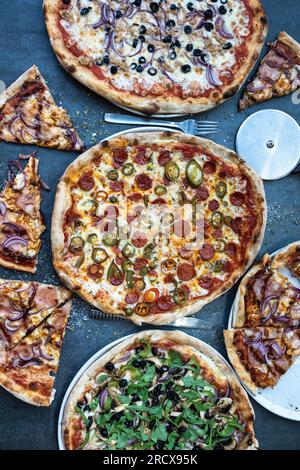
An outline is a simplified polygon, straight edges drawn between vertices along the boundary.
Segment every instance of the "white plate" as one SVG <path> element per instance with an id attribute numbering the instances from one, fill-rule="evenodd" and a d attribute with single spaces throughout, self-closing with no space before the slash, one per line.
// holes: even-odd
<path id="1" fill-rule="evenodd" d="M 164 119 L 182 117 L 186 116 L 190 113 L 179 114 L 181 113 L 169 114 L 153 114 L 149 115 L 137 110 L 124 106 L 118 104 L 114 102 L 112 102 L 114 105 L 128 112 L 141 116 L 145 117 L 158 118 Z"/>
<path id="2" fill-rule="evenodd" d="M 242 383 L 244 387 L 252 398 L 258 402 L 262 406 L 276 415 L 295 421 L 300 421 L 300 358 L 298 358 L 291 368 L 283 375 L 274 389 L 270 388 L 262 389 L 255 395 Z M 232 328 L 233 305 L 229 314 L 228 329 Z M 291 277 L 290 273 L 284 270 L 284 274 L 290 278 L 295 284 L 295 278 Z M 281 248 L 283 249 L 278 250 L 271 255 L 272 257 L 284 250 L 287 247 Z"/>
<path id="3" fill-rule="evenodd" d="M 114 138 L 124 134 L 135 133 L 157 132 L 162 132 L 166 131 L 171 132 L 182 132 L 178 129 L 179 130 L 171 129 L 166 127 L 154 126 L 146 126 L 142 127 L 137 127 L 124 130 L 111 135 L 107 137 L 106 137 L 99 142 L 101 142 L 114 139 Z"/>
<path id="4" fill-rule="evenodd" d="M 67 402 L 71 392 L 81 377 L 88 368 L 98 359 L 119 343 L 133 336 L 133 334 L 123 337 L 118 339 L 104 347 L 93 355 L 79 370 L 76 374 L 68 387 L 63 399 L 60 410 L 59 414 L 58 423 L 58 440 L 59 450 L 66 450 L 64 443 L 63 433 L 62 428 L 62 424 L 65 408 Z"/>
<path id="5" fill-rule="evenodd" d="M 80 379 L 81 377 L 92 364 L 102 356 L 109 351 L 114 347 L 120 343 L 128 339 L 135 334 L 131 334 L 124 337 L 118 339 L 104 347 L 96 353 L 82 366 L 73 379 L 68 387 L 63 399 L 60 410 L 59 414 L 58 423 L 58 430 L 57 428 L 58 436 L 58 440 L 59 450 L 66 450 L 63 437 L 62 423 L 66 405 L 70 395 L 73 389 Z M 231 366 L 220 353 L 213 348 L 208 344 L 200 340 L 209 350 L 218 356 L 232 371 L 236 376 L 236 374 Z"/>

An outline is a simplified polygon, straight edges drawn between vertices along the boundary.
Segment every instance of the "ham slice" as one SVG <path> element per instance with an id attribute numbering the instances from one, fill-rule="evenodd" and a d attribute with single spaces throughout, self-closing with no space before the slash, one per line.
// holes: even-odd
<path id="1" fill-rule="evenodd" d="M 283 287 L 280 284 L 275 278 L 275 275 L 272 275 L 269 279 L 266 285 L 264 296 L 266 298 L 273 295 L 277 295 L 279 296 L 281 295 L 283 291 Z"/>
<path id="2" fill-rule="evenodd" d="M 271 50 L 267 55 L 264 61 L 268 65 L 273 68 L 280 69 L 286 64 L 287 60 L 283 57 L 278 55 L 275 50 Z"/>
<path id="3" fill-rule="evenodd" d="M 39 284 L 37 287 L 36 295 L 35 293 L 33 304 L 38 308 L 45 309 L 53 308 L 59 303 L 57 287 Z"/>
<path id="4" fill-rule="evenodd" d="M 269 66 L 266 62 L 262 64 L 259 70 L 259 77 L 262 79 L 260 80 L 274 82 L 278 80 L 281 74 L 281 71 L 276 68 Z"/>

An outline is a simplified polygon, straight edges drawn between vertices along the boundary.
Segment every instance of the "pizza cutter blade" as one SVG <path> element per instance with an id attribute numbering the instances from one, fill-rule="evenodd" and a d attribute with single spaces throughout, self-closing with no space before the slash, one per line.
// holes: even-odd
<path id="1" fill-rule="evenodd" d="M 288 175 L 296 168 L 300 161 L 300 128 L 297 122 L 289 115 L 281 111 L 272 109 L 257 112 L 253 114 L 243 122 L 237 134 L 236 141 L 236 146 L 237 152 L 260 177 L 266 180 L 273 180 L 281 178 Z"/>

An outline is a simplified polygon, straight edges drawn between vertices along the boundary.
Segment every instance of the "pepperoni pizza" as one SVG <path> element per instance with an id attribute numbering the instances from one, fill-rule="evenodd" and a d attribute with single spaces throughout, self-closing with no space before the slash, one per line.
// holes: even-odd
<path id="1" fill-rule="evenodd" d="M 95 306 L 109 313 L 125 315 L 136 323 L 145 322 L 159 324 L 169 323 L 179 317 L 194 313 L 229 289 L 251 263 L 259 250 L 264 233 L 266 217 L 264 192 L 262 182 L 235 153 L 210 141 L 179 133 L 127 134 L 99 144 L 83 154 L 69 166 L 58 185 L 52 223 L 52 239 L 54 266 L 66 285 Z"/>
<path id="2" fill-rule="evenodd" d="M 195 113 L 211 108 L 236 94 L 252 68 L 263 46 L 267 30 L 267 20 L 260 0 L 207 0 L 203 1 L 163 0 L 157 2 L 148 0 L 102 0 L 44 0 L 44 11 L 46 24 L 54 51 L 64 68 L 78 80 L 97 93 L 118 104 L 149 113 Z"/>

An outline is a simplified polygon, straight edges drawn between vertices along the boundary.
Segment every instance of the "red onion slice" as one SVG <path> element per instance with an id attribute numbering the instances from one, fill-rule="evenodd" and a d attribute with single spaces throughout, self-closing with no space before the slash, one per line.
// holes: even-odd
<path id="1" fill-rule="evenodd" d="M 251 93 L 255 93 L 264 89 L 265 87 L 265 85 L 263 84 L 255 85 L 253 81 L 252 83 L 248 84 L 247 87 L 247 91 Z"/>
<path id="2" fill-rule="evenodd" d="M 100 393 L 99 398 L 99 404 L 101 409 L 103 410 L 105 405 L 106 400 L 108 396 L 108 389 L 106 388 Z"/>
<path id="3" fill-rule="evenodd" d="M 19 356 L 21 360 L 25 361 L 29 361 L 33 359 L 33 352 L 29 350 L 27 349 L 29 348 L 25 349 L 24 350 L 19 352 Z"/>
<path id="4" fill-rule="evenodd" d="M 283 356 L 286 349 L 285 347 L 283 351 L 279 344 L 275 341 L 269 345 L 269 346 L 276 355 L 278 357 L 279 357 Z"/>
<path id="5" fill-rule="evenodd" d="M 126 354 L 119 359 L 119 362 L 124 362 L 129 360 L 131 356 L 131 352 L 129 350 Z"/>
<path id="6" fill-rule="evenodd" d="M 208 65 L 206 69 L 206 76 L 207 80 L 210 84 L 211 85 L 216 87 L 224 85 L 223 84 L 223 83 L 217 76 L 211 65 Z"/>
<path id="7" fill-rule="evenodd" d="M 223 37 L 227 39 L 233 39 L 234 37 L 234 36 L 229 30 L 226 25 L 224 20 L 220 17 L 218 17 L 216 21 L 216 29 L 219 34 Z"/>
<path id="8" fill-rule="evenodd" d="M 28 243 L 24 238 L 16 236 L 11 236 L 13 237 L 9 237 L 2 243 L 3 248 L 9 249 L 15 245 L 22 245 L 26 247 L 28 246 Z"/>
<path id="9" fill-rule="evenodd" d="M 12 333 L 16 332 L 20 327 L 20 323 L 14 322 L 16 321 L 11 322 L 9 319 L 5 319 L 4 324 L 4 326 L 7 332 Z"/>
<path id="10" fill-rule="evenodd" d="M 7 212 L 7 208 L 5 203 L 2 201 L 0 201 L 0 214 L 1 216 L 5 216 L 6 212 Z"/>
<path id="11" fill-rule="evenodd" d="M 13 312 L 9 314 L 7 318 L 8 318 L 8 320 L 12 322 L 15 321 L 19 320 L 23 317 L 24 313 L 23 311 L 18 311 L 20 312 Z"/>
<path id="12" fill-rule="evenodd" d="M 22 112 L 20 112 L 20 118 L 22 122 L 26 125 L 26 127 L 33 129 L 37 129 L 39 126 L 39 124 L 37 124 L 29 123 L 24 116 L 24 113 Z"/>

